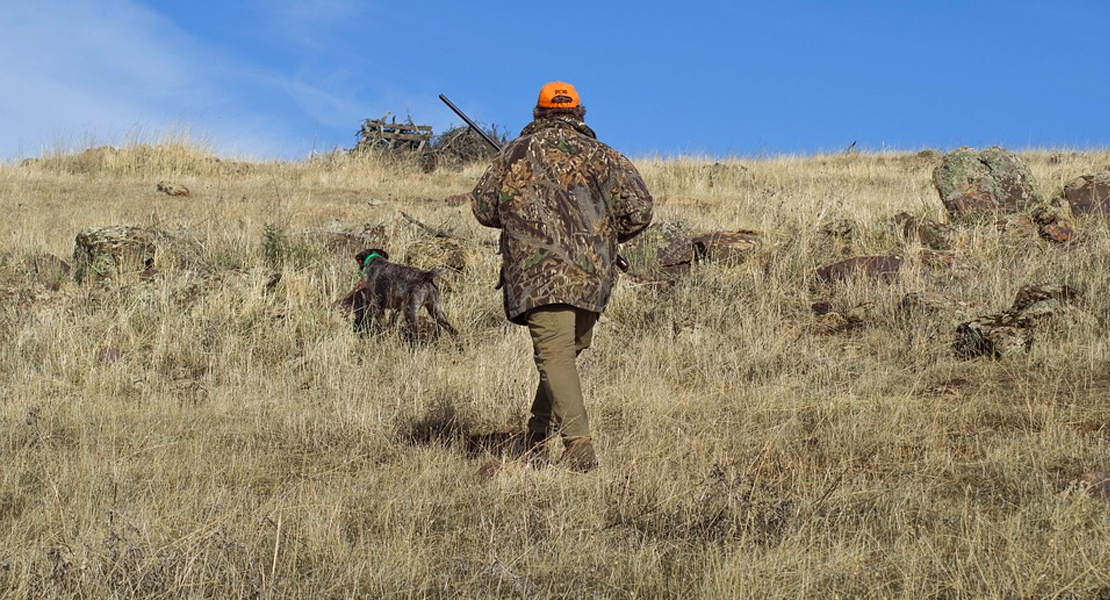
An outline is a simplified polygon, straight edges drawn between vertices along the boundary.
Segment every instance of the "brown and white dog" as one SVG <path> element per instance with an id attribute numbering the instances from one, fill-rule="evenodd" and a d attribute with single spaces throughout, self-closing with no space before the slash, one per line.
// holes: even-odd
<path id="1" fill-rule="evenodd" d="M 408 332 L 419 333 L 418 310 L 423 306 L 438 326 L 457 337 L 457 331 L 448 321 L 440 305 L 440 294 L 436 279 L 446 271 L 442 267 L 428 271 L 408 265 L 389 262 L 386 250 L 376 248 L 362 251 L 354 257 L 365 274 L 364 280 L 340 303 L 351 308 L 354 314 L 354 324 L 356 331 L 367 332 L 373 322 L 384 323 L 386 310 L 393 311 L 390 322 L 395 321 L 397 312 L 403 313 Z"/>

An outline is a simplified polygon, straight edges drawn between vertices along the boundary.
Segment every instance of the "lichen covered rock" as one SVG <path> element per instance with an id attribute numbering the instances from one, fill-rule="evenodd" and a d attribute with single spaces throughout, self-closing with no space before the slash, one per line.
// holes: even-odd
<path id="1" fill-rule="evenodd" d="M 1041 204 L 1043 200 L 1036 186 L 1035 179 L 1025 162 L 1018 155 L 999 147 L 992 147 L 979 152 L 967 147 L 961 147 L 946 154 L 933 173 L 934 184 L 946 209 L 954 219 L 972 220 L 984 214 L 1024 211 Z"/>
<path id="2" fill-rule="evenodd" d="M 1059 243 L 1063 243 L 1071 241 L 1075 234 L 1072 224 L 1070 209 L 1061 202 L 1054 201 L 1041 204 L 1033 210 L 1032 217 L 1037 226 L 1038 233 L 1042 238 Z"/>
<path id="3" fill-rule="evenodd" d="M 984 356 L 996 359 L 1019 353 L 1027 352 L 1031 349 L 1034 339 L 1033 330 L 1015 322 L 1014 315 L 1007 313 L 980 316 L 957 327 L 953 349 L 957 357 L 968 359 Z"/>
<path id="4" fill-rule="evenodd" d="M 740 230 L 738 231 L 721 231 L 702 234 L 695 236 L 690 240 L 695 260 L 730 260 L 744 257 L 761 245 L 761 233 L 750 230 Z"/>
<path id="5" fill-rule="evenodd" d="M 79 232 L 76 237 L 73 259 L 73 270 L 75 279 L 78 283 L 88 280 L 115 279 L 122 275 L 130 273 L 139 273 L 153 268 L 158 251 L 158 243 L 164 236 L 159 232 L 132 226 L 116 225 L 112 226 L 90 228 Z"/>
<path id="6" fill-rule="evenodd" d="M 1002 358 L 1009 355 L 1028 351 L 1033 345 L 1035 328 L 1047 320 L 1071 310 L 1080 299 L 1079 293 L 1072 287 L 1062 284 L 1039 284 L 1020 287 L 1012 306 L 1005 312 L 980 316 L 960 324 L 957 328 L 952 348 L 958 357 L 968 359 L 984 356 L 994 358 Z"/>

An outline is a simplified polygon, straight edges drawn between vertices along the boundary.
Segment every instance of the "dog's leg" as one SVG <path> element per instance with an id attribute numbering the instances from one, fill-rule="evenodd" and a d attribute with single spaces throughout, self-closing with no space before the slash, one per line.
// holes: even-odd
<path id="1" fill-rule="evenodd" d="M 373 321 L 374 327 L 381 330 L 385 324 L 385 299 L 375 293 L 371 299 L 370 306 L 370 310 Z"/>
<path id="2" fill-rule="evenodd" d="M 356 334 L 364 334 L 368 332 L 370 328 L 369 302 L 363 302 L 356 306 L 353 312 L 354 318 L 354 330 Z"/>
<path id="3" fill-rule="evenodd" d="M 438 289 L 432 286 L 431 292 L 425 300 L 424 305 L 427 311 L 437 324 L 451 335 L 457 337 L 459 332 L 450 324 L 440 306 Z"/>
<path id="4" fill-rule="evenodd" d="M 410 332 L 415 333 L 419 333 L 419 327 L 418 323 L 417 312 L 423 300 L 418 293 L 408 299 L 404 307 L 404 317 L 406 325 Z"/>

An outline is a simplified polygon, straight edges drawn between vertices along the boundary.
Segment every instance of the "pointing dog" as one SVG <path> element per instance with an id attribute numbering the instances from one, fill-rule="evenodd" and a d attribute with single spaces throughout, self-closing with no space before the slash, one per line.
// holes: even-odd
<path id="1" fill-rule="evenodd" d="M 430 271 L 407 265 L 390 262 L 388 254 L 384 249 L 375 248 L 362 251 L 354 257 L 365 274 L 365 280 L 342 301 L 354 310 L 356 330 L 364 331 L 368 328 L 370 320 L 380 323 L 384 322 L 386 309 L 393 311 L 391 322 L 395 321 L 397 312 L 403 313 L 407 329 L 414 334 L 419 332 L 417 313 L 421 307 L 425 308 L 436 324 L 453 336 L 458 336 L 457 331 L 448 321 L 440 305 L 440 292 L 435 279 L 447 271 L 443 268 L 437 268 Z"/>

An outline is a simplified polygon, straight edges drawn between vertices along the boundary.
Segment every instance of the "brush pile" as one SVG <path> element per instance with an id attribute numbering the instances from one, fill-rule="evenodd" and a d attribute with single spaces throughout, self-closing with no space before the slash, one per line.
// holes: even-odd
<path id="1" fill-rule="evenodd" d="M 417 161 L 425 173 L 440 168 L 459 170 L 469 163 L 490 161 L 497 151 L 476 132 L 466 125 L 450 129 L 436 136 L 431 126 L 414 124 L 410 116 L 406 122 L 398 123 L 395 116 L 391 118 L 388 113 L 380 119 L 365 119 L 356 136 L 358 141 L 352 153 L 376 152 L 394 158 Z M 501 145 L 507 144 L 508 138 L 494 126 L 482 129 Z"/>

